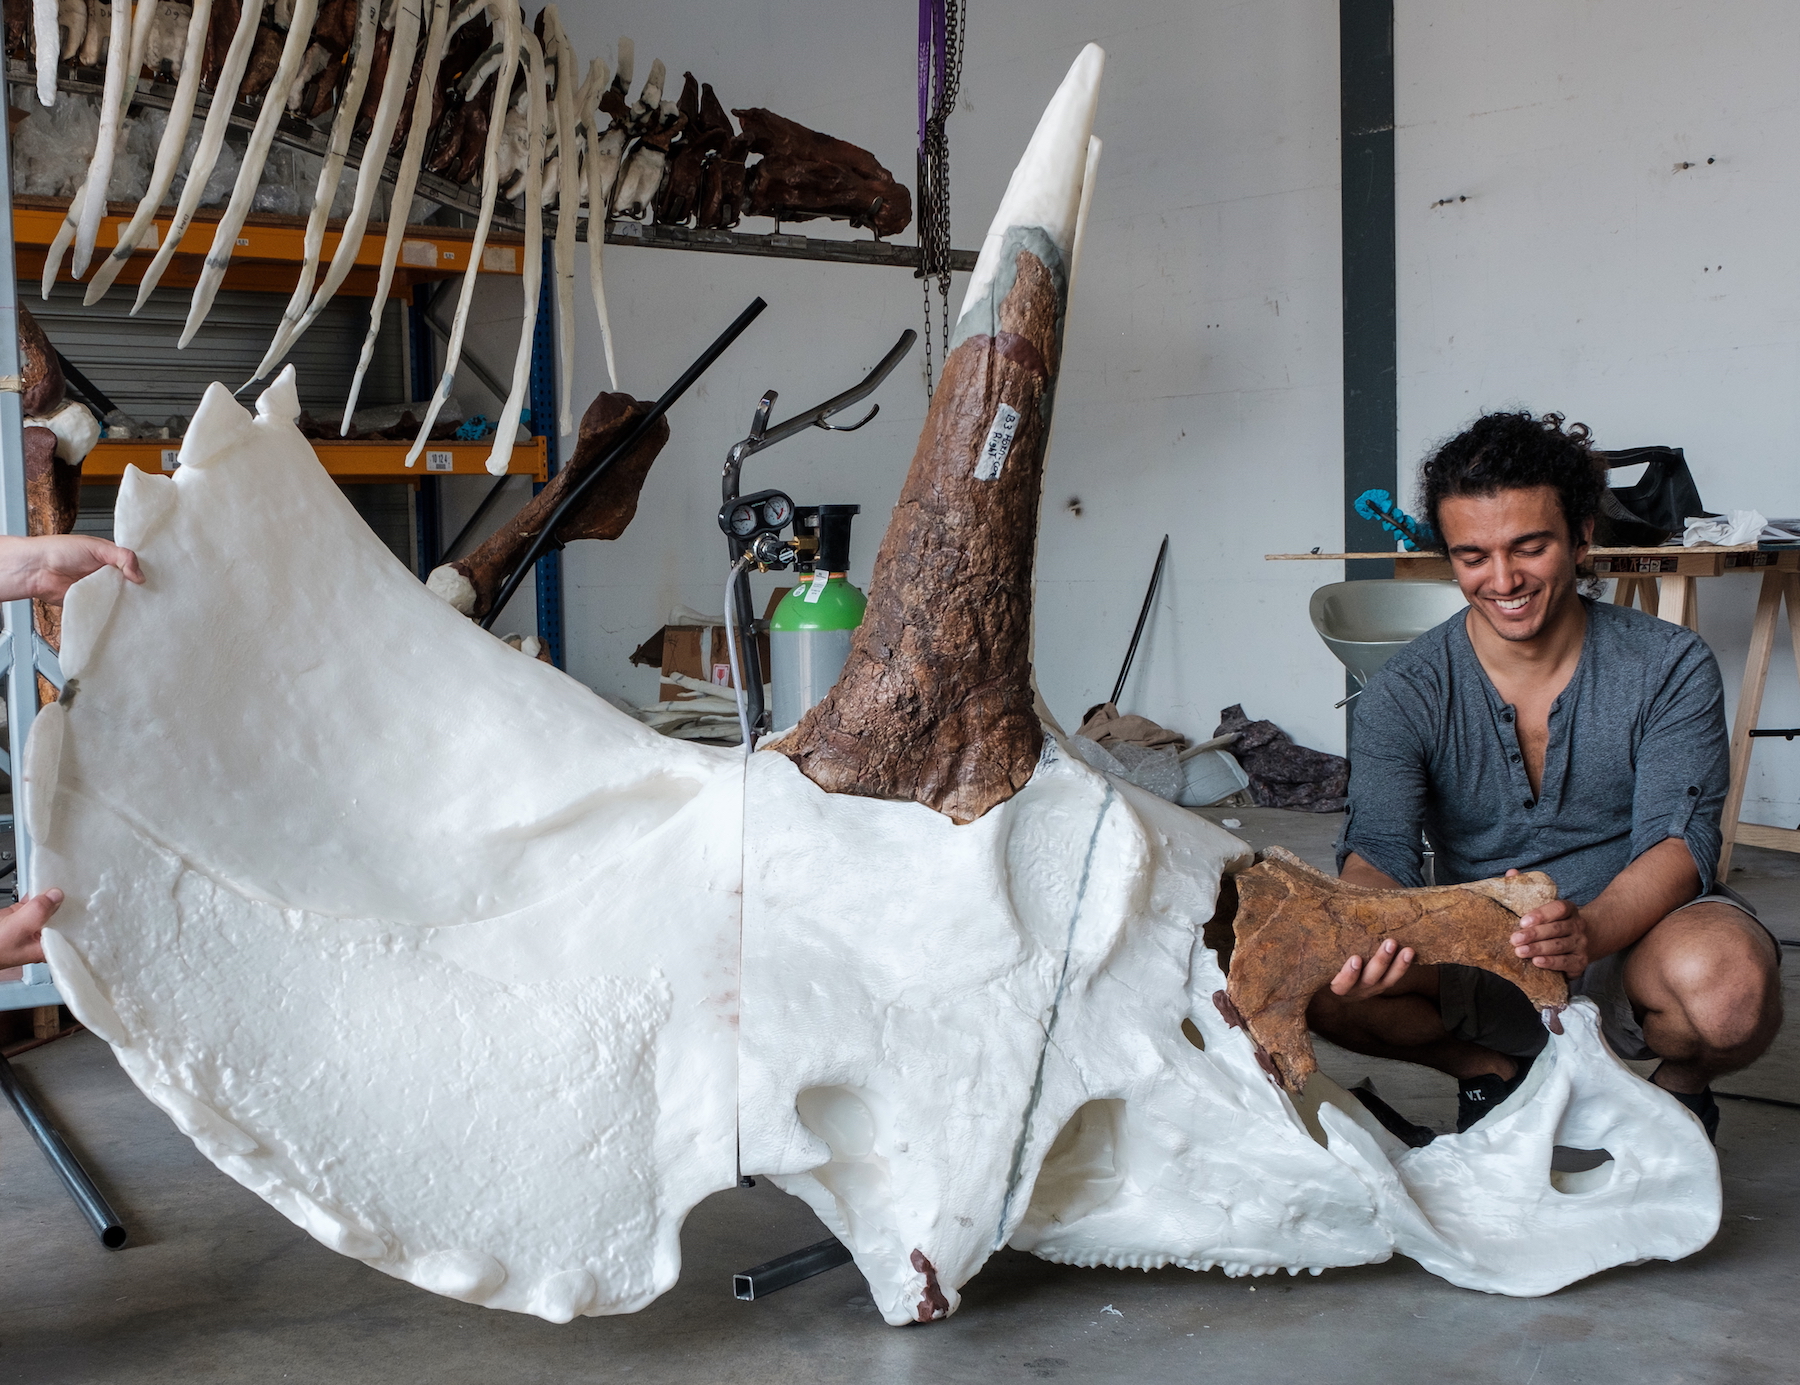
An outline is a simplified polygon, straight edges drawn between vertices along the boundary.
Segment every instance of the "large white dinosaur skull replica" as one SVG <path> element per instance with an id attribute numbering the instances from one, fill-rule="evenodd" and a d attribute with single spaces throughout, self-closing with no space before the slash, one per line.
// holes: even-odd
<path id="1" fill-rule="evenodd" d="M 1202 937 L 1224 874 L 1251 863 L 1242 843 L 1194 815 L 1094 773 L 1030 717 L 1028 568 L 1061 323 L 1086 190 L 1101 53 L 1090 46 L 1056 95 L 1000 207 L 872 587 L 871 611 L 837 690 L 774 748 L 752 756 L 660 738 L 545 664 L 517 655 L 428 594 L 363 526 L 300 436 L 291 370 L 247 414 L 216 384 L 194 419 L 173 478 L 127 470 L 116 536 L 141 554 L 145 587 L 103 569 L 69 593 L 61 658 L 69 689 L 39 716 L 23 767 L 36 882 L 68 893 L 45 947 L 67 1002 L 208 1158 L 330 1247 L 437 1293 L 556 1320 L 639 1309 L 675 1282 L 686 1212 L 743 1173 L 771 1175 L 844 1238 L 890 1323 L 943 1317 L 990 1254 L 1009 1243 L 1062 1263 L 1297 1272 L 1408 1255 L 1461 1286 L 1537 1295 L 1614 1264 L 1691 1253 L 1717 1229 L 1718 1168 L 1698 1124 L 1605 1051 L 1589 1003 L 1577 1001 L 1523 1088 L 1475 1131 L 1408 1151 L 1322 1075 L 1297 1100 L 1270 1081 L 1220 996 L 1227 980 Z M 967 591 L 935 627 L 901 619 L 934 570 Z M 1557 1144 L 1611 1152 L 1591 1174 L 1551 1174 Z"/>

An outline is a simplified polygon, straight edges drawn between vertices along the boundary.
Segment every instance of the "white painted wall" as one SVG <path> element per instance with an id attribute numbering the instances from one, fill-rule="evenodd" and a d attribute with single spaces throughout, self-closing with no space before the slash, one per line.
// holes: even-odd
<path id="1" fill-rule="evenodd" d="M 1401 462 L 1410 495 L 1411 467 L 1430 445 L 1483 409 L 1520 404 L 1588 422 L 1602 447 L 1681 445 L 1710 508 L 1755 507 L 1772 516 L 1800 516 L 1800 276 L 1795 273 L 1795 227 L 1800 224 L 1800 9 L 1779 0 L 1723 0 L 1703 6 L 1672 0 L 1516 0 L 1501 6 L 1466 0 L 1398 0 L 1396 22 Z M 1701 630 L 1720 658 L 1731 706 L 1741 677 L 1758 579 L 1734 575 L 1701 584 Z M 1755 751 L 1744 816 L 1788 828 L 1800 820 L 1800 747 L 1766 741 Z M 1800 725 L 1800 695 L 1782 637 L 1761 724 Z"/>
<path id="2" fill-rule="evenodd" d="M 1264 564 L 1263 553 L 1338 547 L 1341 484 L 1336 5 L 1326 0 L 1258 4 L 979 0 L 972 12 L 962 105 L 951 124 L 955 243 L 976 247 L 1042 108 L 1083 43 L 1096 39 L 1110 52 L 1097 129 L 1107 146 L 1068 334 L 1040 546 L 1037 663 L 1048 702 L 1065 723 L 1110 692 L 1161 534 L 1172 532 L 1170 572 L 1124 702 L 1193 735 L 1209 735 L 1223 706 L 1237 701 L 1317 747 L 1342 748 L 1342 671 L 1310 631 L 1305 604 L 1312 587 L 1342 576 L 1336 564 Z M 637 519 L 620 542 L 576 546 L 565 557 L 571 671 L 604 693 L 651 700 L 656 678 L 625 660 L 677 602 L 718 611 L 725 568 L 715 521 L 720 463 L 766 387 L 781 390 L 777 417 L 843 389 L 921 318 L 919 283 L 902 272 L 611 247 L 607 279 L 624 389 L 653 398 L 755 294 L 771 307 L 672 415 L 673 439 L 648 480 Z M 913 181 L 915 7 L 904 4 L 841 6 L 818 0 L 628 0 L 603 6 L 574 0 L 563 15 L 584 61 L 627 32 L 636 39 L 640 77 L 656 55 L 715 84 L 727 107 L 760 104 L 869 148 L 910 186 Z M 905 365 L 880 392 L 881 418 L 854 436 L 811 435 L 752 462 L 745 489 L 779 484 L 803 502 L 861 502 L 853 579 L 865 582 L 926 408 L 920 369 Z M 597 332 L 582 288 L 577 400 L 604 386 Z"/>

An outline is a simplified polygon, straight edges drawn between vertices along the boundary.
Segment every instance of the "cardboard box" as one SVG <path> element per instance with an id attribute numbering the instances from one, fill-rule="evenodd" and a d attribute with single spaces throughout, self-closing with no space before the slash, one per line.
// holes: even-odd
<path id="1" fill-rule="evenodd" d="M 667 625 L 630 656 L 633 664 L 658 667 L 664 676 L 675 673 L 729 688 L 731 683 L 730 658 L 725 627 L 721 625 Z M 767 626 L 775 608 L 792 588 L 783 587 L 773 593 L 758 624 L 757 647 L 766 681 L 771 655 Z M 659 688 L 658 699 L 664 701 L 674 700 L 688 693 L 680 684 L 664 681 Z"/>

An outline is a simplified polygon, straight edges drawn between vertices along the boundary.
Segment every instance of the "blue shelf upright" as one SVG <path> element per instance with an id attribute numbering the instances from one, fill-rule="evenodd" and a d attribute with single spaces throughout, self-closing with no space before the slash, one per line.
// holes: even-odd
<path id="1" fill-rule="evenodd" d="M 547 236 L 542 243 L 543 270 L 533 339 L 529 386 L 530 432 L 546 439 L 548 475 L 553 476 L 559 471 L 556 381 L 556 350 L 553 243 Z M 552 549 L 538 560 L 535 575 L 538 637 L 548 645 L 552 661 L 558 669 L 565 669 L 560 551 Z M 545 485 L 533 482 L 533 495 L 541 492 Z"/>

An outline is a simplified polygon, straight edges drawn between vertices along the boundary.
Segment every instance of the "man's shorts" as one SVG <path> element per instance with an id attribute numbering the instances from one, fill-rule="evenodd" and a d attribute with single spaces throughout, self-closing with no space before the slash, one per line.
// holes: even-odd
<path id="1" fill-rule="evenodd" d="M 1533 1057 L 1547 1045 L 1548 1035 L 1538 1011 L 1517 986 L 1487 970 L 1445 963 L 1439 967 L 1439 1005 L 1442 1022 L 1453 1036 L 1514 1057 Z M 1617 1057 L 1629 1060 L 1650 1060 L 1658 1056 L 1649 1048 L 1624 985 L 1625 967 L 1633 949 L 1627 948 L 1593 963 L 1571 983 L 1571 995 L 1587 996 L 1600 1011 L 1604 1039 Z M 1717 884 L 1680 908 L 1706 903 L 1724 903 L 1734 906 L 1762 926 L 1754 906 L 1728 885 Z M 1775 945 L 1779 965 L 1781 948 Z"/>

